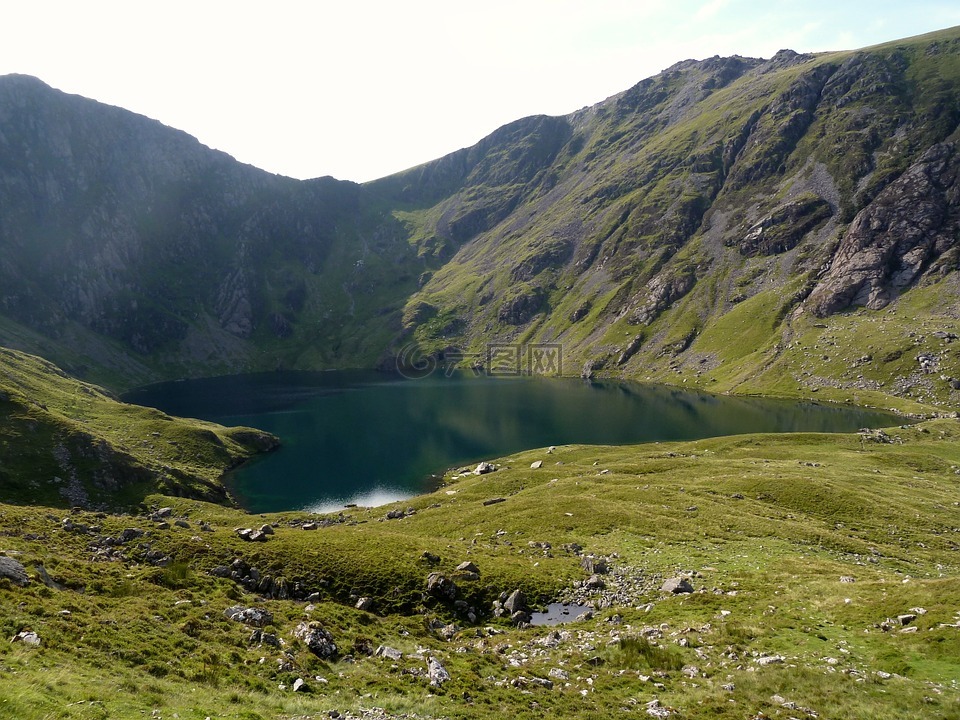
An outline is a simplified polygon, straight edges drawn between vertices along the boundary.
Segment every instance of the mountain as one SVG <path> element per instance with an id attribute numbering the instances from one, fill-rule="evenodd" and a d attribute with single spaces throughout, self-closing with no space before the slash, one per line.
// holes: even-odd
<path id="1" fill-rule="evenodd" d="M 955 403 L 960 367 L 949 346 L 960 308 L 957 265 L 960 92 L 960 30 L 953 29 L 857 51 L 810 55 L 784 50 L 768 60 L 739 57 L 684 61 L 616 96 L 565 117 L 530 117 L 508 124 L 474 146 L 364 186 L 327 178 L 301 182 L 261 172 L 148 119 L 53 90 L 33 78 L 0 77 L 0 341 L 54 359 L 70 371 L 121 387 L 153 379 L 254 369 L 371 366 L 402 356 L 482 360 L 490 343 L 559 345 L 565 374 L 612 375 L 701 385 L 711 390 L 823 395 L 881 402 L 890 394 L 925 403 Z"/>
<path id="2" fill-rule="evenodd" d="M 292 365 L 311 367 L 374 363 L 391 336 L 390 321 L 413 290 L 422 265 L 389 217 L 383 220 L 369 202 L 361 211 L 362 187 L 328 178 L 301 182 L 265 173 L 203 146 L 191 137 L 126 111 L 55 91 L 32 77 L 10 76 L 0 79 L 0 248 L 0 304 L 5 342 L 57 359 L 70 371 L 127 384 L 165 377 Z"/>

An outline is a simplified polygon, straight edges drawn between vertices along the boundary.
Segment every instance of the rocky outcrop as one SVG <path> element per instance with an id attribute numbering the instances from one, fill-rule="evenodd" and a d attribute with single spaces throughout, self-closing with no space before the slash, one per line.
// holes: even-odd
<path id="1" fill-rule="evenodd" d="M 743 256 L 770 255 L 786 252 L 794 248 L 806 234 L 828 219 L 833 212 L 828 202 L 817 196 L 807 196 L 788 203 L 778 208 L 750 227 L 739 242 L 734 241 Z"/>
<path id="2" fill-rule="evenodd" d="M 665 272 L 653 279 L 646 290 L 644 298 L 637 309 L 633 311 L 629 318 L 630 324 L 649 324 L 664 310 L 674 302 L 690 292 L 696 282 L 696 277 L 692 269 L 686 269 L 679 271 Z M 629 359 L 629 354 L 624 360 Z"/>
<path id="3" fill-rule="evenodd" d="M 804 304 L 816 316 L 823 317 L 855 305 L 876 309 L 884 307 L 957 244 L 960 230 L 960 157 L 955 142 L 935 145 L 855 217 L 835 254 L 832 263 Z"/>

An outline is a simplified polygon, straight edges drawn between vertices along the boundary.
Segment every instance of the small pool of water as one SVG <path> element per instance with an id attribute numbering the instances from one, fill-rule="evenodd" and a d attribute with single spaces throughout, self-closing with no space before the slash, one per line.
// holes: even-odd
<path id="1" fill-rule="evenodd" d="M 531 612 L 531 625 L 538 626 L 552 626 L 572 621 L 577 619 L 585 613 L 593 610 L 590 607 L 573 603 L 566 604 L 562 603 L 551 603 L 544 612 Z"/>

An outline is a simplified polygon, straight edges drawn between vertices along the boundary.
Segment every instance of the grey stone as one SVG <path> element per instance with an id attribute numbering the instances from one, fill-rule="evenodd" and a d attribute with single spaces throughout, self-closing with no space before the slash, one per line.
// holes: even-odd
<path id="1" fill-rule="evenodd" d="M 369 612 L 373 609 L 374 603 L 373 599 L 369 597 L 362 597 L 357 600 L 355 607 L 357 609 L 365 612 Z"/>
<path id="2" fill-rule="evenodd" d="M 4 556 L 0 556 L 0 578 L 6 578 L 16 585 L 21 587 L 29 584 L 30 580 L 23 565 L 14 559 Z"/>
<path id="3" fill-rule="evenodd" d="M 527 600 L 525 595 L 521 590 L 516 589 L 509 595 L 503 603 L 504 609 L 510 614 L 527 609 Z"/>
<path id="4" fill-rule="evenodd" d="M 26 645 L 33 647 L 39 647 L 41 644 L 41 640 L 37 633 L 30 631 L 22 631 L 12 638 L 11 642 L 21 642 Z"/>
<path id="5" fill-rule="evenodd" d="M 397 661 L 401 660 L 403 656 L 401 651 L 391 647 L 380 645 L 373 654 L 378 657 L 382 657 L 392 661 Z"/>
<path id="6" fill-rule="evenodd" d="M 318 623 L 314 622 L 301 622 L 294 632 L 294 636 L 303 642 L 313 654 L 322 659 L 334 659 L 338 653 L 338 649 L 331 634 Z"/>
<path id="7" fill-rule="evenodd" d="M 225 617 L 238 622 L 255 627 L 261 628 L 272 623 L 273 619 L 272 615 L 268 610 L 261 608 L 238 606 L 228 607 L 224 612 Z"/>
<path id="8" fill-rule="evenodd" d="M 434 657 L 431 656 L 428 660 L 427 667 L 429 681 L 431 686 L 437 687 L 450 680 L 451 676 L 441 663 Z"/>
<path id="9" fill-rule="evenodd" d="M 676 594 L 682 594 L 691 593 L 695 590 L 687 578 L 673 578 L 665 581 L 661 587 L 661 591 Z"/>
<path id="10" fill-rule="evenodd" d="M 426 584 L 426 590 L 427 594 L 439 599 L 452 601 L 456 599 L 458 593 L 458 589 L 455 583 L 444 575 L 440 573 L 432 573 L 427 577 Z"/>
<path id="11" fill-rule="evenodd" d="M 124 544 L 133 540 L 142 537 L 145 532 L 137 528 L 126 528 L 119 534 L 117 539 L 120 544 Z"/>

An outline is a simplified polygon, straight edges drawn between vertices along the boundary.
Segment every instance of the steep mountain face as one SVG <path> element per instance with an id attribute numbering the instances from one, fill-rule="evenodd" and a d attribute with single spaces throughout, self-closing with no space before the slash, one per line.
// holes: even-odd
<path id="1" fill-rule="evenodd" d="M 12 76 L 0 79 L 0 302 L 8 342 L 48 351 L 76 371 L 106 368 L 121 379 L 140 380 L 156 377 L 301 363 L 314 366 L 374 363 L 390 335 L 390 318 L 413 288 L 421 266 L 392 219 L 367 221 L 360 209 L 361 187 L 329 179 L 301 182 L 265 173 L 201 145 L 193 138 L 126 111 L 56 92 L 33 78 Z M 35 334 L 45 337 L 46 347 L 36 347 Z"/>
<path id="2" fill-rule="evenodd" d="M 805 56 L 785 50 L 768 60 L 735 57 L 681 62 L 619 95 L 566 117 L 530 117 L 505 126 L 471 148 L 364 186 L 329 179 L 299 182 L 259 172 L 146 119 L 51 90 L 28 77 L 0 78 L 0 339 L 54 357 L 74 371 L 100 372 L 122 384 L 150 378 L 245 369 L 363 365 L 418 353 L 477 362 L 491 343 L 548 343 L 562 347 L 564 374 L 605 374 L 696 383 L 716 390 L 747 389 L 793 393 L 837 387 L 947 401 L 960 365 L 951 348 L 923 346 L 922 341 L 955 326 L 958 313 L 958 124 L 960 120 L 960 31 L 950 30 L 860 51 Z M 915 350 L 936 354 L 940 379 L 916 376 Z M 879 323 L 885 331 L 864 335 L 863 323 Z"/>
<path id="3" fill-rule="evenodd" d="M 458 251 L 408 302 L 402 342 L 414 342 L 426 355 L 467 348 L 479 357 L 488 342 L 553 343 L 563 347 L 565 370 L 689 381 L 727 391 L 768 372 L 768 384 L 778 384 L 784 372 L 795 377 L 794 390 L 812 386 L 800 377 L 810 349 L 790 341 L 815 329 L 833 329 L 822 321 L 864 307 L 879 311 L 911 289 L 938 284 L 939 307 L 923 309 L 930 326 L 957 323 L 957 131 L 960 120 L 960 39 L 954 30 L 863 51 L 812 56 L 783 51 L 768 61 L 735 57 L 683 62 L 605 102 L 564 118 L 531 118 L 499 131 L 511 146 L 486 151 L 483 162 L 469 164 L 470 150 L 371 184 L 370 189 L 395 200 L 457 167 L 460 187 L 436 204 L 431 200 L 402 214 L 422 243 Z M 865 389 L 914 371 L 898 354 L 894 365 L 855 370 Z M 852 325 L 829 343 L 859 349 L 858 332 Z M 952 386 L 926 383 L 925 395 L 947 397 Z M 903 318 L 904 334 L 921 326 Z M 957 358 L 947 352 L 943 360 L 953 369 Z"/>

